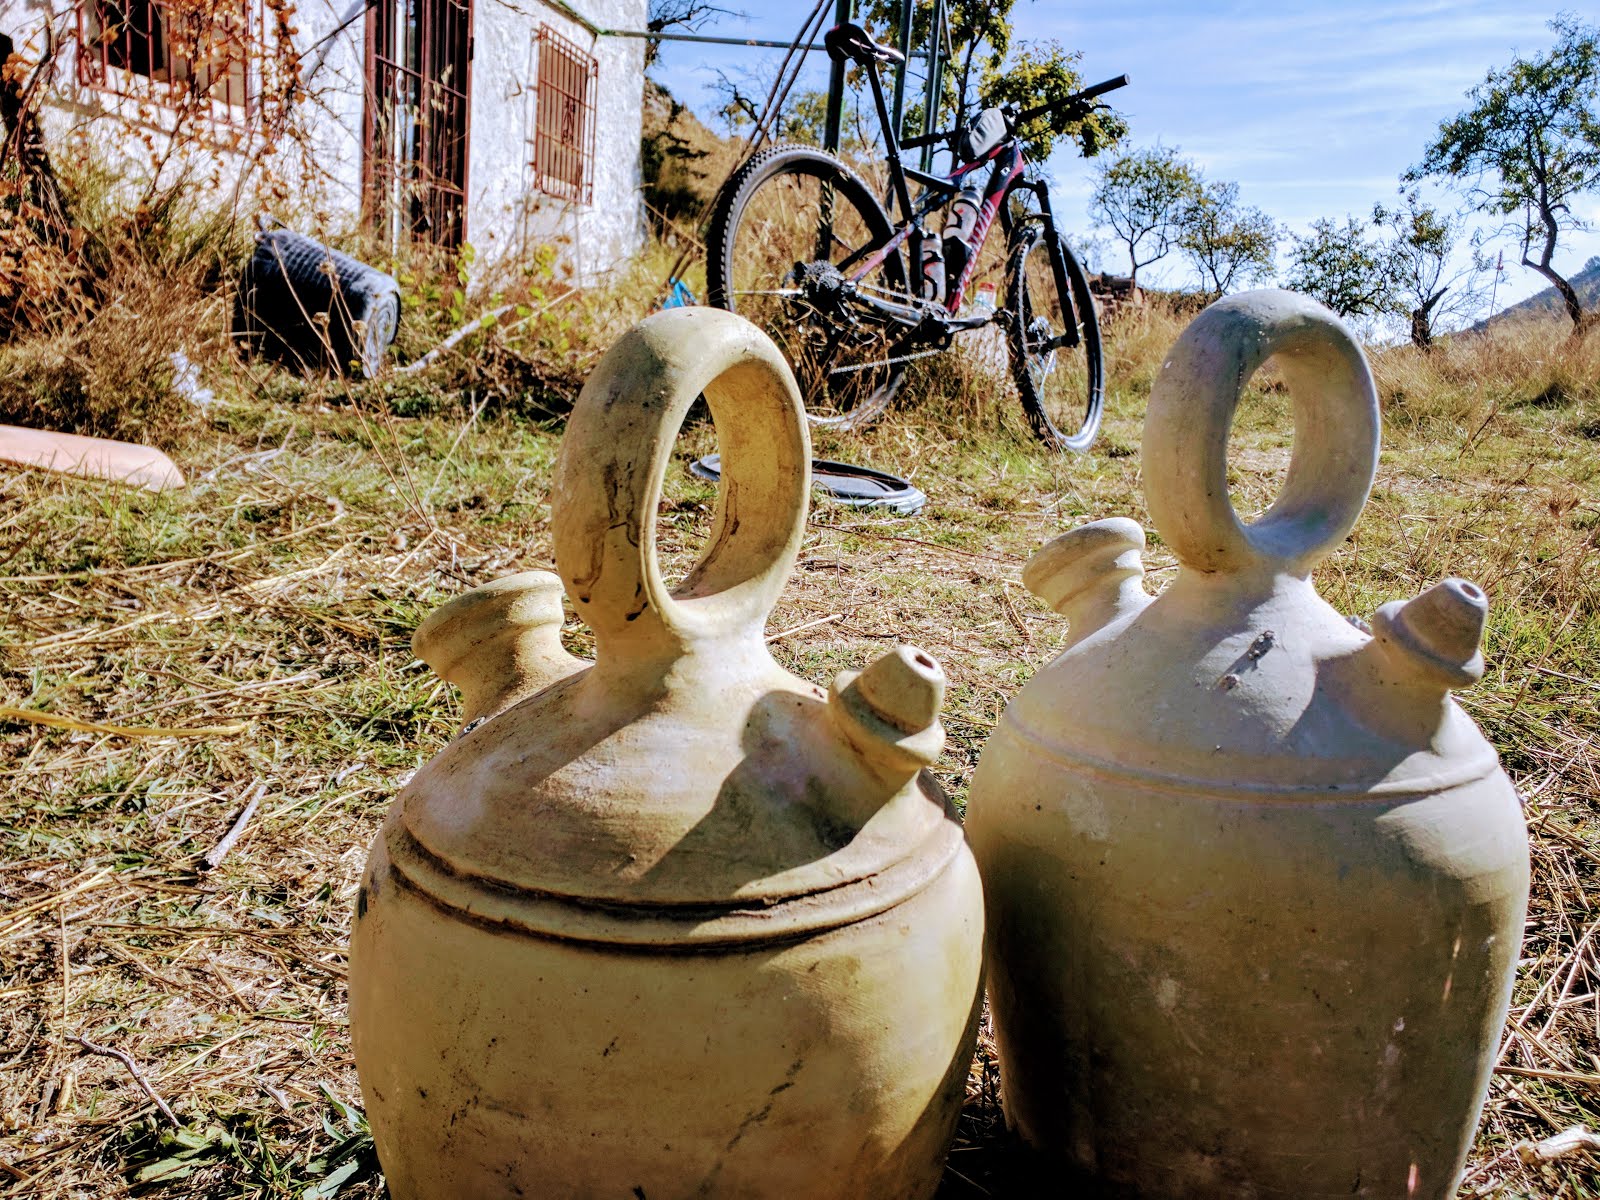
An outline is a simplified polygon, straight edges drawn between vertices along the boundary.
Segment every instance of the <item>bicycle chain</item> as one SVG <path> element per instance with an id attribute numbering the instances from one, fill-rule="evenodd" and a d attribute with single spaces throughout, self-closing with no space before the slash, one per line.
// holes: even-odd
<path id="1" fill-rule="evenodd" d="M 828 371 L 829 376 L 852 373 L 858 373 L 866 370 L 896 365 L 918 359 L 936 356 L 949 350 L 949 344 L 930 349 L 841 368 L 835 368 Z M 1003 319 L 997 319 L 994 324 L 1004 329 Z M 955 332 L 975 332 L 972 330 L 963 330 Z"/>
<path id="2" fill-rule="evenodd" d="M 835 368 L 828 371 L 829 376 L 859 372 L 898 364 L 937 355 L 946 352 L 942 347 L 904 355 L 840 368 Z"/>

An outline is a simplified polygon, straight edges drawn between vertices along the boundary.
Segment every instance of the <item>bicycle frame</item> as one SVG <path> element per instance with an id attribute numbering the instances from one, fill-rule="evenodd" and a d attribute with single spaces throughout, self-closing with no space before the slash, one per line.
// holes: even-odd
<path id="1" fill-rule="evenodd" d="M 957 317 L 978 258 L 997 214 L 1008 240 L 1014 228 L 1007 201 L 1016 190 L 1033 191 L 1048 242 L 1054 248 L 1057 235 L 1046 182 L 1024 178 L 1026 163 L 1020 141 L 1013 133 L 986 154 L 943 177 L 905 165 L 899 138 L 892 121 L 876 61 L 868 59 L 864 65 L 884 135 L 893 197 L 907 216 L 891 239 L 870 253 L 846 279 L 857 285 L 907 243 L 912 269 L 905 272 L 905 279 L 915 280 L 925 238 L 943 236 L 924 229 L 924 218 L 950 202 L 969 176 L 985 166 L 992 168 L 972 236 L 971 252 L 960 278 L 947 286 L 943 304 L 908 307 L 858 292 L 857 300 L 893 322 L 915 327 L 931 321 L 944 333 L 977 328 L 992 322 L 993 316 Z M 1071 296 L 1061 255 L 1051 252 L 1049 256 L 1059 296 Z M 1054 346 L 1077 345 L 1076 322 L 1068 321 L 1065 334 Z M 920 204 L 912 204 L 908 180 L 913 180 L 925 188 Z"/>

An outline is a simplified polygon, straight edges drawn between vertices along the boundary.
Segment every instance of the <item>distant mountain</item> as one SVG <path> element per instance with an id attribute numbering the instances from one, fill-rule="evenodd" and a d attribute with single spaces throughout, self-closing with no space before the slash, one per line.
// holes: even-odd
<path id="1" fill-rule="evenodd" d="M 1565 306 L 1553 285 L 1502 310 L 1489 320 L 1477 323 L 1473 328 L 1478 329 L 1507 320 L 1518 321 L 1557 315 L 1565 318 Z M 1569 278 L 1577 293 L 1586 312 L 1600 307 L 1600 255 L 1589 259 L 1581 270 Z"/>

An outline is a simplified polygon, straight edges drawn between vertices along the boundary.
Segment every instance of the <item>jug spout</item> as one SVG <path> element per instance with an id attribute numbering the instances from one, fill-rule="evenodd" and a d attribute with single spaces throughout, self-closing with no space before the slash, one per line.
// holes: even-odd
<path id="1" fill-rule="evenodd" d="M 1485 668 L 1480 646 L 1488 611 L 1487 599 L 1481 588 L 1461 578 L 1447 578 L 1411 601 L 1386 603 L 1371 619 L 1376 646 L 1385 659 L 1388 673 L 1395 681 L 1444 693 L 1473 683 L 1482 677 Z"/>
<path id="2" fill-rule="evenodd" d="M 1345 676 L 1356 688 L 1349 701 L 1364 723 L 1388 736 L 1419 744 L 1433 743 L 1445 726 L 1450 692 L 1476 682 L 1485 671 L 1480 642 L 1487 615 L 1487 600 L 1482 590 L 1468 581 L 1450 577 L 1409 601 L 1393 601 L 1381 607 L 1370 620 L 1373 637 L 1348 662 L 1353 672 Z"/>
<path id="3" fill-rule="evenodd" d="M 1053 609 L 1069 619 L 1069 647 L 1103 627 L 1136 613 L 1152 601 L 1143 586 L 1145 535 L 1138 523 L 1126 518 L 1111 518 L 1089 523 L 1049 540 L 1024 566 L 1022 578 L 1026 587 Z"/>
<path id="4" fill-rule="evenodd" d="M 938 718 L 946 683 L 942 668 L 930 655 L 914 646 L 898 646 L 859 672 L 841 672 L 830 690 L 829 709 L 837 729 L 872 776 L 890 787 L 886 799 L 936 760 L 944 745 L 944 730 Z"/>
<path id="5" fill-rule="evenodd" d="M 432 613 L 418 628 L 412 639 L 413 652 L 440 676 L 460 688 L 463 696 L 463 727 L 496 714 L 590 664 L 566 652 L 559 639 L 564 617 L 561 579 L 547 571 L 530 571 L 497 580 L 464 594 Z"/>

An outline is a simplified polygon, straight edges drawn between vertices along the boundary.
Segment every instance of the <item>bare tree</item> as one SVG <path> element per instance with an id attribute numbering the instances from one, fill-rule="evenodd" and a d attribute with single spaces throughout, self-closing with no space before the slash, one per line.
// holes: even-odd
<path id="1" fill-rule="evenodd" d="M 1441 213 L 1414 190 L 1404 193 L 1398 206 L 1375 205 L 1373 221 L 1388 232 L 1388 262 L 1398 307 L 1409 315 L 1410 335 L 1413 344 L 1426 350 L 1432 343 L 1435 330 L 1442 319 L 1469 316 L 1482 301 L 1482 289 L 1477 282 L 1489 266 L 1474 246 L 1470 264 L 1458 266 L 1453 263 L 1453 254 L 1461 240 L 1462 226 L 1460 220 Z"/>
<path id="2" fill-rule="evenodd" d="M 657 34 L 671 30 L 695 32 L 725 16 L 740 16 L 744 14 L 700 0 L 650 0 L 646 27 L 648 32 Z M 645 64 L 647 68 L 655 63 L 661 44 L 659 39 L 646 40 Z"/>

